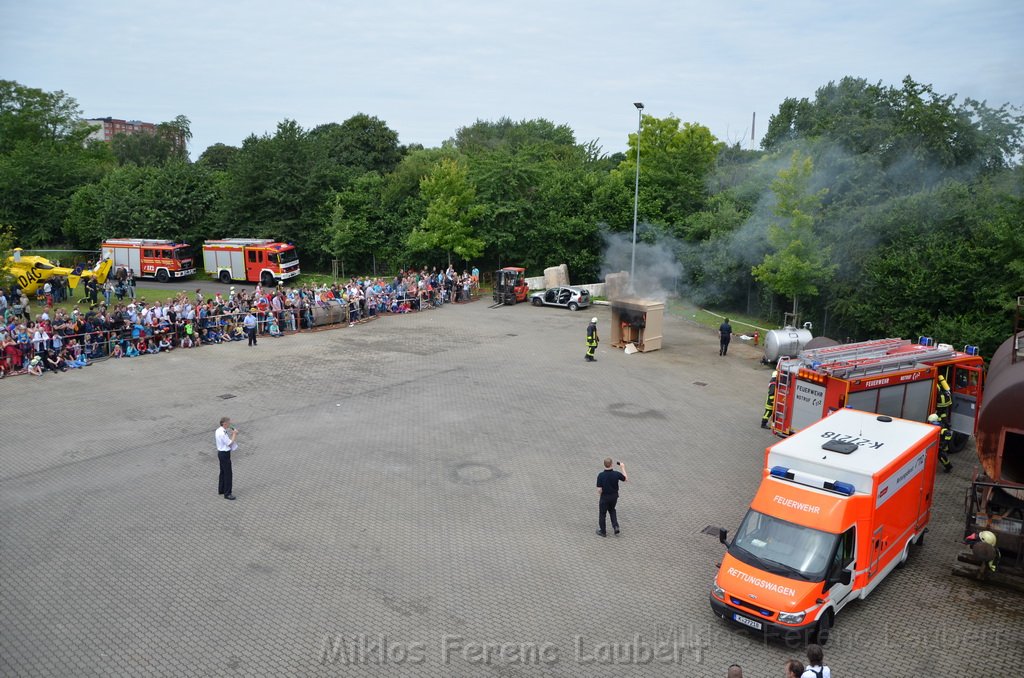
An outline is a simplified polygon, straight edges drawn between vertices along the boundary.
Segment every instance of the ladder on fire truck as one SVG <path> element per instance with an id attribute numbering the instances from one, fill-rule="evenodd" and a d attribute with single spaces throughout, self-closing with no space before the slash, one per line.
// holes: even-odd
<path id="1" fill-rule="evenodd" d="M 777 375 L 776 380 L 776 390 L 771 428 L 776 432 L 782 432 L 789 401 L 788 396 L 792 378 L 800 362 L 798 358 L 783 358 L 779 359 L 776 368 Z"/>
<path id="2" fill-rule="evenodd" d="M 889 338 L 885 339 L 867 341 L 854 344 L 843 344 L 802 351 L 801 357 L 810 362 L 825 363 L 851 359 L 882 356 L 894 349 L 912 344 L 910 340 L 898 338 Z"/>
<path id="3" fill-rule="evenodd" d="M 817 369 L 831 376 L 845 379 L 878 375 L 913 368 L 925 360 L 941 360 L 952 356 L 956 352 L 951 348 L 940 348 L 921 346 L 916 346 L 914 350 L 902 351 L 894 354 L 843 360 L 819 366 Z"/>

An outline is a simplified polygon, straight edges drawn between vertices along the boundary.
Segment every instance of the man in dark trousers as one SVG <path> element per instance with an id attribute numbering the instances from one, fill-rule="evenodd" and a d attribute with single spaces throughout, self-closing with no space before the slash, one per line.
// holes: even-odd
<path id="1" fill-rule="evenodd" d="M 765 404 L 765 408 L 761 423 L 761 428 L 769 428 L 770 420 L 774 410 L 774 405 L 777 386 L 778 370 L 772 371 L 772 373 Z"/>
<path id="2" fill-rule="evenodd" d="M 731 338 L 732 332 L 732 328 L 728 318 L 725 318 L 719 327 L 720 339 L 720 356 L 724 356 L 727 355 L 728 348 Z"/>
<path id="3" fill-rule="evenodd" d="M 231 453 L 237 449 L 237 431 L 231 424 L 230 418 L 223 416 L 220 420 L 220 426 L 215 433 L 215 438 L 220 468 L 219 483 L 219 493 L 226 499 L 234 501 L 235 497 L 232 493 L 232 476 Z"/>
<path id="4" fill-rule="evenodd" d="M 593 317 L 587 327 L 586 334 L 587 351 L 585 356 L 585 360 L 591 362 L 596 361 L 594 354 L 599 343 L 599 339 L 597 325 L 598 317 Z"/>
<path id="5" fill-rule="evenodd" d="M 610 514 L 612 526 L 615 534 L 619 534 L 620 530 L 617 518 L 616 506 L 618 497 L 618 483 L 627 481 L 626 467 L 620 460 L 617 464 L 622 472 L 612 469 L 613 460 L 607 457 L 604 461 L 604 470 L 598 474 L 596 487 L 599 497 L 599 528 L 596 533 L 601 537 L 606 537 L 606 514 Z"/>

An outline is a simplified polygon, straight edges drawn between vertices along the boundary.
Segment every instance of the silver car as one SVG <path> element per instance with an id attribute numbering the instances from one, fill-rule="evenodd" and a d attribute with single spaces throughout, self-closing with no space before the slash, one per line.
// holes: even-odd
<path id="1" fill-rule="evenodd" d="M 588 307 L 591 302 L 589 290 L 573 287 L 558 287 L 530 294 L 531 303 L 536 306 L 557 306 L 567 308 L 572 311 Z"/>

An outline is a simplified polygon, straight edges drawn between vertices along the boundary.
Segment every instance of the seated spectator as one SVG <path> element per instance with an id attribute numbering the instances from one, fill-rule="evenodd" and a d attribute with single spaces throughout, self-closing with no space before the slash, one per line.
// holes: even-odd
<path id="1" fill-rule="evenodd" d="M 272 315 L 268 315 L 268 322 L 269 328 L 268 332 L 271 337 L 280 337 L 284 335 L 280 330 L 277 319 Z"/>
<path id="2" fill-rule="evenodd" d="M 51 349 L 45 352 L 44 365 L 46 368 L 56 373 L 58 371 L 66 372 L 67 370 L 66 361 L 56 352 Z"/>
<path id="3" fill-rule="evenodd" d="M 195 346 L 195 344 L 192 338 L 191 334 L 183 334 L 180 343 L 180 348 L 191 348 Z"/>
<path id="4" fill-rule="evenodd" d="M 39 355 L 35 355 L 29 362 L 27 369 L 28 373 L 37 376 L 42 376 L 43 372 L 43 358 Z"/>
<path id="5" fill-rule="evenodd" d="M 124 351 L 120 342 L 115 342 L 111 350 L 111 354 L 113 358 L 118 359 L 124 356 Z"/>
<path id="6" fill-rule="evenodd" d="M 140 354 L 138 347 L 134 341 L 129 341 L 126 348 L 124 352 L 124 357 L 138 357 Z"/>
<path id="7" fill-rule="evenodd" d="M 173 345 L 170 338 L 165 334 L 161 334 L 158 345 L 158 350 L 163 351 L 169 351 L 173 349 Z"/>
<path id="8" fill-rule="evenodd" d="M 87 358 L 83 355 L 75 357 L 65 353 L 65 360 L 68 368 L 79 369 L 89 365 Z"/>

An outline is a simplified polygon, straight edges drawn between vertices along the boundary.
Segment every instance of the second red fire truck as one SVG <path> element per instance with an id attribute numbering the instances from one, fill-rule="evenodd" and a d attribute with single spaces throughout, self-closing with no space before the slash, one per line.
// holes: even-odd
<path id="1" fill-rule="evenodd" d="M 778 435 L 787 436 L 808 427 L 834 411 L 849 408 L 923 422 L 935 411 L 940 376 L 948 384 L 952 397 L 950 428 L 954 435 L 954 448 L 960 447 L 974 434 L 983 391 L 984 363 L 975 346 L 965 346 L 961 352 L 946 344 L 936 344 L 926 336 L 916 341 L 893 338 L 832 346 L 802 351 L 797 357 L 783 357 L 778 360 L 774 407 L 770 416 L 770 429 Z"/>
<path id="2" fill-rule="evenodd" d="M 222 283 L 229 283 L 233 281 L 258 282 L 267 288 L 300 274 L 298 255 L 294 245 L 266 239 L 236 239 L 208 240 L 203 243 L 204 266 L 207 273 Z"/>

